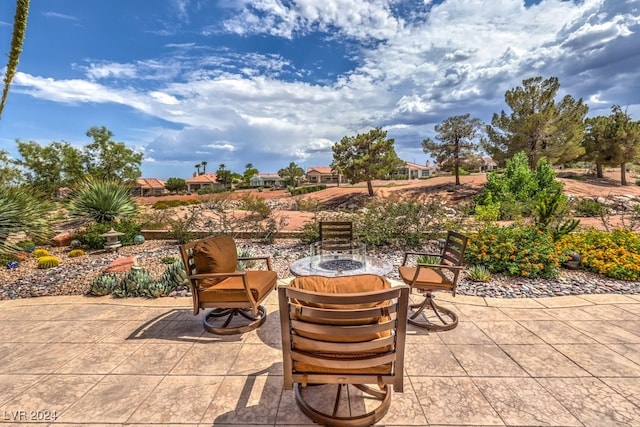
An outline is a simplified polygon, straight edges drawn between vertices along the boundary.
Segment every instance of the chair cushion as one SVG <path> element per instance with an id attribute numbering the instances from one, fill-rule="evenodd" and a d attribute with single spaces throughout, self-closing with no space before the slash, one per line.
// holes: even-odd
<path id="1" fill-rule="evenodd" d="M 426 268 L 422 267 L 419 272 L 418 277 L 414 286 L 421 289 L 426 289 L 447 290 L 451 289 L 453 285 L 451 280 L 450 280 L 436 269 Z M 399 273 L 403 281 L 408 284 L 412 284 L 416 271 L 416 267 L 404 266 L 399 266 Z"/>
<path id="2" fill-rule="evenodd" d="M 237 261 L 237 250 L 234 240 L 229 236 L 222 235 L 204 239 L 197 243 L 193 248 L 193 258 L 197 274 L 216 273 L 228 273 L 236 271 Z"/>
<path id="3" fill-rule="evenodd" d="M 391 288 L 390 282 L 384 277 L 371 274 L 363 274 L 361 275 L 330 277 L 314 275 L 297 277 L 290 282 L 290 286 L 294 288 L 317 292 L 336 294 L 341 293 L 350 293 L 367 292 Z"/>
<path id="4" fill-rule="evenodd" d="M 241 276 L 233 276 L 218 282 L 216 281 L 220 279 L 206 279 L 198 281 L 202 289 L 198 290 L 200 303 L 233 302 L 245 302 L 249 301 L 243 284 L 243 280 Z M 268 295 L 275 287 L 277 280 L 277 276 L 276 272 L 268 270 L 254 270 L 246 272 L 246 279 L 249 285 L 252 296 L 255 301 L 260 301 Z"/>

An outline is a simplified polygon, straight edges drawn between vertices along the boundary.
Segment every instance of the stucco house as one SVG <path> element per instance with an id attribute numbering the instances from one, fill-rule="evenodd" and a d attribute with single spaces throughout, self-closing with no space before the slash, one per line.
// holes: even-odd
<path id="1" fill-rule="evenodd" d="M 484 173 L 497 170 L 498 168 L 498 164 L 491 157 L 487 156 L 486 156 L 482 158 L 482 164 L 480 167 L 480 172 L 484 172 Z"/>
<path id="2" fill-rule="evenodd" d="M 138 178 L 132 190 L 132 195 L 137 196 L 144 197 L 161 195 L 167 192 L 165 188 L 165 183 L 167 182 L 154 178 Z"/>
<path id="3" fill-rule="evenodd" d="M 315 184 L 331 184 L 348 183 L 347 179 L 344 176 L 333 171 L 330 166 L 322 166 L 318 167 L 308 167 L 306 172 L 306 176 L 307 182 Z"/>
<path id="4" fill-rule="evenodd" d="M 404 165 L 396 169 L 392 174 L 392 178 L 401 177 L 405 179 L 421 179 L 430 177 L 438 171 L 437 165 L 430 165 L 428 161 L 425 165 L 404 161 Z"/>
<path id="5" fill-rule="evenodd" d="M 260 173 L 250 178 L 249 183 L 250 187 L 272 187 L 270 188 L 285 187 L 285 179 L 281 177 L 275 173 Z"/>
<path id="6" fill-rule="evenodd" d="M 194 176 L 185 180 L 187 185 L 187 192 L 196 192 L 204 187 L 209 186 L 220 188 L 223 185 L 216 181 L 217 177 L 215 173 L 208 173 Z"/>

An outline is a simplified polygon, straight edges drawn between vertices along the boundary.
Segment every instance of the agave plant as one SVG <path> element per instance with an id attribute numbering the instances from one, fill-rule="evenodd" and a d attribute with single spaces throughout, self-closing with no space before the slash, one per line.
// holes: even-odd
<path id="1" fill-rule="evenodd" d="M 164 272 L 159 281 L 167 287 L 171 289 L 171 291 L 178 289 L 184 286 L 188 283 L 188 277 L 182 261 L 177 261 L 169 265 L 168 265 Z"/>
<path id="2" fill-rule="evenodd" d="M 102 296 L 107 295 L 111 293 L 115 290 L 119 283 L 119 277 L 115 274 L 110 273 L 106 273 L 96 277 L 92 282 L 90 287 L 90 291 L 92 295 L 98 296 Z"/>
<path id="3" fill-rule="evenodd" d="M 98 223 L 111 222 L 134 215 L 138 211 L 131 195 L 131 189 L 129 185 L 116 181 L 107 181 L 92 179 L 87 179 L 74 190 L 68 208 L 69 212 L 74 216 Z"/>
<path id="4" fill-rule="evenodd" d="M 44 241 L 49 237 L 51 230 L 51 224 L 47 215 L 51 209 L 51 203 L 39 199 L 31 193 L 22 188 L 11 188 L 0 186 L 0 255 L 5 255 L 20 250 L 7 242 L 10 233 L 24 232 L 32 239 L 36 241 Z"/>
<path id="5" fill-rule="evenodd" d="M 124 277 L 122 281 L 122 287 L 127 297 L 143 296 L 147 296 L 147 290 L 154 281 L 148 270 L 141 268 L 133 267 Z"/>

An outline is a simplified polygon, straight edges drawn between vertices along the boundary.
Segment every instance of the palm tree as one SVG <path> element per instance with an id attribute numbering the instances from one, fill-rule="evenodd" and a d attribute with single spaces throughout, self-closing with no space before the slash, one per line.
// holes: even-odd
<path id="1" fill-rule="evenodd" d="M 201 163 L 199 163 L 194 166 L 197 170 L 197 175 L 200 175 L 200 167 L 202 166 Z"/>
<path id="2" fill-rule="evenodd" d="M 206 166 L 208 162 L 207 161 L 203 161 L 202 160 L 201 165 L 203 168 L 203 174 L 206 174 Z"/>
<path id="3" fill-rule="evenodd" d="M 16 73 L 19 60 L 22 50 L 23 43 L 27 25 L 27 20 L 29 9 L 29 0 L 16 0 L 16 10 L 14 18 L 14 24 L 8 63 L 7 62 L 6 71 L 4 79 L 5 84 L 0 102 L 0 117 L 4 108 L 8 94 L 9 88 L 12 80 Z"/>

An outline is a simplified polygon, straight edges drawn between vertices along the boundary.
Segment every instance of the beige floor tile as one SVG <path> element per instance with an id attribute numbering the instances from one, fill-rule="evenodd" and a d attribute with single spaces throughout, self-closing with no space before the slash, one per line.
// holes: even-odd
<path id="1" fill-rule="evenodd" d="M 0 373 L 5 372 L 5 367 L 9 365 L 20 358 L 27 357 L 45 347 L 48 344 L 36 343 L 26 343 L 4 342 L 0 342 Z"/>
<path id="2" fill-rule="evenodd" d="M 42 343 L 55 342 L 65 334 L 65 330 L 74 326 L 76 322 L 70 321 L 42 322 L 26 321 L 18 320 L 3 322 L 0 325 L 0 332 L 3 338 L 3 342 L 8 343 Z"/>
<path id="3" fill-rule="evenodd" d="M 479 376 L 504 377 L 523 377 L 528 374 L 510 358 L 500 347 L 495 344 L 466 345 L 448 345 L 449 349 L 467 374 L 472 377 Z"/>
<path id="4" fill-rule="evenodd" d="M 609 348 L 639 365 L 640 365 L 640 344 L 629 344 L 623 343 L 625 344 L 604 344 Z"/>
<path id="5" fill-rule="evenodd" d="M 57 370 L 56 373 L 65 374 L 107 374 L 111 372 L 127 358 L 140 348 L 143 343 L 137 342 L 129 342 L 125 343 L 97 343 L 92 345 L 85 351 L 79 354 L 74 358 L 71 359 Z"/>
<path id="6" fill-rule="evenodd" d="M 52 324 L 63 323 L 66 325 L 59 328 L 64 330 L 59 336 L 56 341 L 62 343 L 94 343 L 99 341 L 105 337 L 110 335 L 122 325 L 121 321 L 111 321 L 107 320 L 103 321 L 85 320 L 86 321 L 56 322 L 51 322 Z"/>
<path id="7" fill-rule="evenodd" d="M 444 344 L 491 344 L 492 340 L 477 326 L 472 322 L 459 323 L 455 329 L 454 329 L 440 333 L 439 336 Z"/>
<path id="8" fill-rule="evenodd" d="M 481 330 L 491 339 L 498 344 L 535 344 L 542 343 L 541 339 L 524 327 L 513 321 L 496 321 L 494 322 L 475 322 L 479 329 Z"/>
<path id="9" fill-rule="evenodd" d="M 180 343 L 164 344 L 146 343 L 138 349 L 113 370 L 113 374 L 144 374 L 163 375 L 168 373 L 173 369 L 192 346 L 193 344 Z"/>
<path id="10" fill-rule="evenodd" d="M 249 376 L 226 376 L 223 381 L 204 415 L 202 422 L 216 425 L 224 423 L 246 425 L 274 425 L 282 392 L 283 376 L 271 375 L 251 375 Z"/>
<path id="11" fill-rule="evenodd" d="M 562 344 L 585 343 L 594 343 L 595 341 L 590 337 L 561 321 L 519 321 L 520 324 L 548 344 Z"/>
<path id="12" fill-rule="evenodd" d="M 146 341 L 150 343 L 159 343 L 182 342 L 182 343 L 195 342 L 199 341 L 200 337 L 205 333 L 201 322 L 196 319 L 192 320 L 182 321 L 179 320 L 171 321 L 162 321 L 167 325 L 163 327 L 159 327 L 159 330 L 147 339 Z"/>
<path id="13" fill-rule="evenodd" d="M 437 424 L 448 425 L 504 425 L 500 417 L 470 378 L 442 377 L 412 377 L 411 381 L 413 388 L 426 416 L 429 425 Z"/>
<path id="14" fill-rule="evenodd" d="M 628 295 L 614 294 L 586 294 L 579 296 L 583 299 L 592 303 L 597 304 L 631 304 L 636 303 L 637 305 L 637 300 Z"/>
<path id="15" fill-rule="evenodd" d="M 418 327 L 417 326 L 408 324 L 407 326 L 406 339 L 406 343 L 419 344 L 443 344 L 441 337 L 442 334 L 445 334 L 449 331 L 438 332 L 430 331 L 426 329 Z"/>
<path id="16" fill-rule="evenodd" d="M 579 420 L 574 417 L 554 396 L 538 384 L 534 379 L 518 378 L 477 378 L 472 379 L 490 403 L 507 425 L 519 425 L 540 426 L 544 425 L 555 426 L 582 426 Z"/>
<path id="17" fill-rule="evenodd" d="M 640 366 L 625 357 L 620 355 L 604 345 L 600 344 L 558 344 L 553 346 L 575 363 L 590 373 L 591 375 L 603 377 L 635 377 L 640 376 Z"/>
<path id="18" fill-rule="evenodd" d="M 283 390 L 282 393 L 275 424 L 278 426 L 306 426 L 311 425 L 318 426 L 305 415 L 297 405 L 293 390 Z"/>
<path id="19" fill-rule="evenodd" d="M 632 333 L 616 325 L 615 322 L 607 321 L 566 321 L 565 323 L 597 341 L 601 343 L 640 343 L 640 336 Z"/>
<path id="20" fill-rule="evenodd" d="M 84 352 L 90 348 L 92 344 L 66 343 L 50 344 L 37 347 L 34 351 L 25 356 L 21 357 L 6 365 L 0 367 L 0 370 L 5 373 L 18 373 L 41 374 L 51 373 L 62 367 L 66 363 Z"/>
<path id="21" fill-rule="evenodd" d="M 470 305 L 458 305 L 457 308 L 459 312 L 464 314 L 466 318 L 475 322 L 498 321 L 508 321 L 512 320 L 506 315 L 498 308 L 494 307 L 489 307 Z"/>
<path id="22" fill-rule="evenodd" d="M 616 307 L 622 310 L 633 314 L 637 316 L 640 316 L 640 302 L 639 304 L 637 300 L 633 300 L 636 302 L 632 304 L 616 304 Z"/>
<path id="23" fill-rule="evenodd" d="M 460 364 L 453 355 L 448 346 L 441 344 L 405 344 L 405 356 L 404 360 L 405 372 L 411 376 L 415 375 L 424 376 L 465 376 L 466 373 Z"/>
<path id="24" fill-rule="evenodd" d="M 223 377 L 213 376 L 170 376 L 163 379 L 160 383 L 131 416 L 128 420 L 129 423 L 167 423 L 171 424 L 194 423 L 199 423 L 222 383 Z"/>
<path id="25" fill-rule="evenodd" d="M 555 319 L 562 320 L 588 321 L 592 320 L 592 316 L 588 312 L 583 309 L 585 307 L 568 307 L 564 308 L 558 308 L 546 309 L 542 311 L 550 315 Z"/>
<path id="26" fill-rule="evenodd" d="M 636 336 L 640 336 L 640 320 L 632 320 L 634 321 L 626 320 L 613 320 L 608 322 L 609 323 L 625 330 L 635 335 Z"/>
<path id="27" fill-rule="evenodd" d="M 544 308 L 544 306 L 538 302 L 538 299 L 528 298 L 485 298 L 487 306 L 504 308 L 525 309 L 537 309 Z"/>
<path id="28" fill-rule="evenodd" d="M 113 321 L 118 323 L 119 327 L 111 332 L 111 333 L 101 338 L 100 342 L 105 343 L 115 343 L 124 342 L 130 340 L 141 340 L 143 342 L 157 335 L 161 329 L 166 326 L 166 322 L 162 322 L 151 324 L 146 324 L 140 320 L 132 320 L 128 321 Z"/>
<path id="29" fill-rule="evenodd" d="M 243 344 L 234 363 L 230 369 L 227 375 L 253 375 L 267 373 L 274 375 L 282 375 L 282 351 L 262 344 Z"/>
<path id="30" fill-rule="evenodd" d="M 593 306 L 585 307 L 580 308 L 590 316 L 589 320 L 593 321 L 602 320 L 619 320 L 640 321 L 640 315 L 635 314 L 630 311 L 623 309 L 616 305 L 597 305 Z M 577 320 L 576 318 L 571 320 Z"/>
<path id="31" fill-rule="evenodd" d="M 499 345 L 510 357 L 532 377 L 569 377 L 590 376 L 590 374 L 578 366 L 561 353 L 548 344 L 525 344 L 521 345 Z"/>
<path id="32" fill-rule="evenodd" d="M 537 300 L 540 304 L 548 308 L 555 308 L 576 307 L 593 305 L 593 303 L 589 301 L 578 296 L 561 296 L 557 297 L 538 298 Z"/>
<path id="33" fill-rule="evenodd" d="M 6 375 L 0 374 L 0 384 L 3 384 L 0 388 L 0 405 L 3 405 L 38 382 L 46 378 L 46 375 L 31 375 L 27 374 L 19 375 Z"/>
<path id="34" fill-rule="evenodd" d="M 28 412 L 35 411 L 47 411 L 50 413 L 60 414 L 67 408 L 80 398 L 90 389 L 95 386 L 102 377 L 99 375 L 50 375 L 18 395 L 10 401 L 5 403 L 0 410 L 0 412 L 5 413 L 12 411 L 25 410 Z"/>
<path id="35" fill-rule="evenodd" d="M 265 344 L 274 348 L 281 349 L 281 334 L 279 313 L 276 309 L 271 311 L 268 311 L 267 318 L 263 325 L 245 334 L 243 338 L 246 343 L 259 344 Z"/>
<path id="36" fill-rule="evenodd" d="M 499 309 L 511 319 L 516 320 L 556 320 L 556 318 L 552 316 L 548 313 L 544 311 L 539 309 L 535 309 L 509 308 L 504 307 Z"/>
<path id="37" fill-rule="evenodd" d="M 635 377 L 633 378 L 602 378 L 602 381 L 606 383 L 610 387 L 618 393 L 633 403 L 640 408 L 640 377 Z"/>
<path id="38" fill-rule="evenodd" d="M 409 381 L 405 378 L 404 393 L 393 392 L 391 403 L 390 407 L 386 415 L 379 423 L 379 425 L 393 426 L 422 426 L 427 425 L 427 420 L 425 410 L 421 405 Z"/>
<path id="39" fill-rule="evenodd" d="M 243 344 L 239 343 L 213 342 L 214 343 L 200 344 L 195 345 L 188 350 L 179 362 L 170 372 L 171 375 L 226 375 L 236 360 Z"/>
<path id="40" fill-rule="evenodd" d="M 640 425 L 640 409 L 635 405 L 616 392 L 610 387 L 595 378 L 544 378 L 538 380 L 555 398 L 586 426 L 603 426 L 622 425 L 633 426 Z"/>
<path id="41" fill-rule="evenodd" d="M 141 404 L 153 391 L 164 377 L 160 376 L 129 375 L 109 375 L 104 378 L 69 408 L 61 413 L 58 422 L 77 423 L 86 425 L 96 423 L 124 423 L 139 408 Z M 153 407 L 147 409 L 153 412 Z"/>

